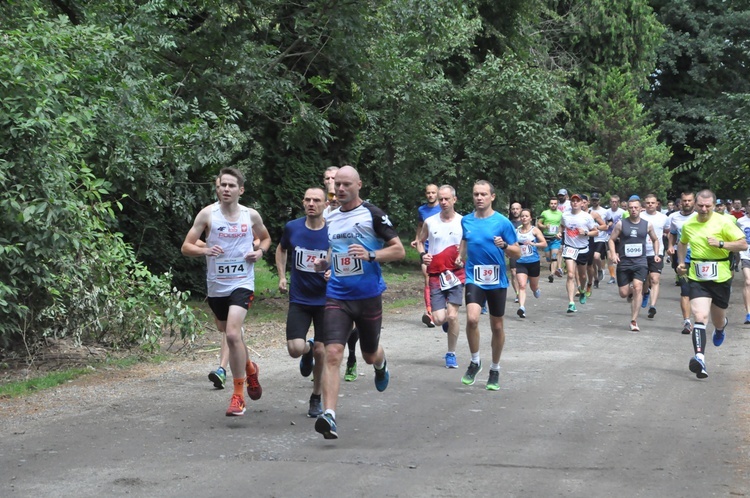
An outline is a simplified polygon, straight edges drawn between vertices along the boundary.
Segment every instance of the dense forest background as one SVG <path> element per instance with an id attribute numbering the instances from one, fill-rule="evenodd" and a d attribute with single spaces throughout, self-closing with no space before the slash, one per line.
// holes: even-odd
<path id="1" fill-rule="evenodd" d="M 320 183 L 326 166 L 352 164 L 362 173 L 363 196 L 386 209 L 400 232 L 411 235 L 425 183 L 450 183 L 458 189 L 460 209 L 470 211 L 470 188 L 476 179 L 489 179 L 498 189 L 498 210 L 514 199 L 538 209 L 557 188 L 606 194 L 656 193 L 662 200 L 699 187 L 711 187 L 724 198 L 750 195 L 750 0 L 320 0 L 296 2 L 285 0 L 6 0 L 0 2 L 0 180 L 0 346 L 32 346 L 41 336 L 52 335 L 127 343 L 152 341 L 167 329 L 185 332 L 192 327 L 185 290 L 199 296 L 204 289 L 203 262 L 181 257 L 179 247 L 195 213 L 213 200 L 214 177 L 222 166 L 238 166 L 248 177 L 243 203 L 257 207 L 276 241 L 285 222 L 299 214 L 304 187 Z"/>

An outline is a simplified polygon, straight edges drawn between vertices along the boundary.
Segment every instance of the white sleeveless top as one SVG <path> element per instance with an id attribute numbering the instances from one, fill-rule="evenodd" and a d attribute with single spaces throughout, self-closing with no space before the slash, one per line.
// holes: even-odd
<path id="1" fill-rule="evenodd" d="M 207 256 L 207 289 L 209 297 L 222 297 L 229 296 L 236 288 L 245 288 L 254 291 L 254 264 L 246 261 L 243 256 L 253 249 L 253 238 L 252 223 L 248 207 L 240 206 L 240 214 L 237 221 L 227 221 L 221 211 L 220 205 L 212 205 L 211 220 L 211 228 L 206 243 L 208 248 L 218 244 L 223 249 L 224 253 L 217 257 Z"/>

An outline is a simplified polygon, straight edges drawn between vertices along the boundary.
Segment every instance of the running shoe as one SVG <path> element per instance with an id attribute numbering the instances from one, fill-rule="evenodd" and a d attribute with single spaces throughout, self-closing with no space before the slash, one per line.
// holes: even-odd
<path id="1" fill-rule="evenodd" d="M 260 384 L 258 379 L 259 369 L 258 365 L 254 362 L 250 362 L 253 366 L 255 371 L 252 375 L 246 366 L 246 371 L 247 393 L 251 400 L 257 400 L 261 398 L 262 394 L 262 388 Z"/>
<path id="2" fill-rule="evenodd" d="M 590 297 L 592 293 L 591 288 L 591 284 L 588 284 L 586 288 L 585 295 L 586 297 Z"/>
<path id="3" fill-rule="evenodd" d="M 375 380 L 374 378 L 376 389 L 380 392 L 385 391 L 388 386 L 389 382 L 390 375 L 386 364 L 382 369 L 375 368 Z"/>
<path id="4" fill-rule="evenodd" d="M 299 363 L 300 374 L 304 377 L 308 377 L 312 373 L 314 365 L 314 358 L 313 354 L 314 342 L 311 338 L 306 341 L 309 343 L 310 347 L 309 351 L 301 356 Z"/>
<path id="5" fill-rule="evenodd" d="M 696 357 L 691 358 L 689 365 L 689 370 L 697 375 L 695 376 L 700 379 L 704 379 L 708 377 L 708 375 L 704 361 Z"/>
<path id="6" fill-rule="evenodd" d="M 482 307 L 481 314 L 484 314 L 482 315 L 488 314 L 488 309 L 486 305 L 485 305 Z"/>
<path id="7" fill-rule="evenodd" d="M 576 313 L 577 311 L 576 307 L 574 303 L 570 303 L 568 306 L 567 311 L 567 313 Z"/>
<path id="8" fill-rule="evenodd" d="M 456 357 L 454 353 L 446 353 L 445 358 L 445 367 L 451 369 L 457 369 L 458 367 L 457 361 Z"/>
<path id="9" fill-rule="evenodd" d="M 579 299 L 580 304 L 585 304 L 587 301 L 587 297 L 586 293 L 581 293 Z"/>
<path id="10" fill-rule="evenodd" d="M 632 292 L 628 294 L 626 301 L 629 303 L 631 303 L 633 299 L 633 294 Z"/>
<path id="11" fill-rule="evenodd" d="M 576 297 L 579 297 L 585 294 L 583 288 L 581 287 L 579 287 L 577 288 Z"/>
<path id="12" fill-rule="evenodd" d="M 594 290 L 599 288 L 599 282 L 601 282 L 597 279 L 595 279 L 593 285 Z"/>
<path id="13" fill-rule="evenodd" d="M 541 295 L 541 289 L 537 289 L 537 290 L 533 292 L 534 297 L 538 299 Z"/>
<path id="14" fill-rule="evenodd" d="M 657 311 L 655 307 L 653 306 L 652 305 L 649 309 L 648 314 L 648 318 L 649 318 L 653 319 Z"/>
<path id="15" fill-rule="evenodd" d="M 616 283 L 616 279 L 613 277 L 611 277 L 608 282 L 608 284 L 614 284 Z"/>
<path id="16" fill-rule="evenodd" d="M 355 360 L 352 364 L 347 363 L 344 379 L 348 382 L 356 381 L 358 377 L 357 367 L 357 363 Z"/>
<path id="17" fill-rule="evenodd" d="M 465 375 L 461 378 L 463 385 L 473 385 L 476 380 L 476 376 L 482 371 L 482 367 L 481 360 L 479 364 L 472 361 L 467 369 Z"/>
<path id="18" fill-rule="evenodd" d="M 442 326 L 441 324 L 442 330 L 446 333 L 448 333 L 449 329 L 449 325 L 447 321 L 445 322 L 443 322 Z"/>
<path id="19" fill-rule="evenodd" d="M 433 328 L 436 326 L 435 325 L 430 314 L 425 313 L 422 317 L 422 322 L 429 328 Z"/>
<path id="20" fill-rule="evenodd" d="M 636 321 L 634 320 L 633 319 L 630 323 L 630 330 L 633 331 L 640 331 Z"/>
<path id="21" fill-rule="evenodd" d="M 216 370 L 212 371 L 208 374 L 208 378 L 213 384 L 216 389 L 224 389 L 226 381 L 226 371 L 220 367 Z"/>
<path id="22" fill-rule="evenodd" d="M 517 303 L 515 304 L 519 303 L 519 298 L 517 294 L 514 300 L 514 303 Z"/>
<path id="23" fill-rule="evenodd" d="M 684 335 L 686 335 L 691 334 L 692 330 L 692 324 L 691 326 L 690 322 L 685 322 L 684 326 L 681 333 Z"/>
<path id="24" fill-rule="evenodd" d="M 558 277 L 562 278 L 563 276 L 563 270 L 560 268 L 559 268 L 555 271 L 555 275 Z"/>
<path id="25" fill-rule="evenodd" d="M 715 329 L 712 336 L 712 340 L 715 347 L 718 347 L 722 345 L 725 338 L 725 329 L 728 323 L 728 320 L 725 316 L 724 326 L 720 329 Z"/>
<path id="26" fill-rule="evenodd" d="M 521 307 L 517 310 L 517 315 L 521 318 L 526 318 L 525 308 Z"/>
<path id="27" fill-rule="evenodd" d="M 322 434 L 325 439 L 337 439 L 338 437 L 336 423 L 334 418 L 328 413 L 325 413 L 318 416 L 316 420 L 315 427 L 316 432 Z"/>
<path id="28" fill-rule="evenodd" d="M 499 371 L 495 370 L 490 370 L 488 380 L 486 386 L 486 390 L 496 391 L 499 390 Z"/>
<path id="29" fill-rule="evenodd" d="M 554 281 L 554 277 L 551 273 L 548 278 L 549 282 L 549 283 L 553 283 Z"/>
<path id="30" fill-rule="evenodd" d="M 323 413 L 322 402 L 321 397 L 315 397 L 311 396 L 309 403 L 308 417 L 313 418 L 317 417 Z"/>
<path id="31" fill-rule="evenodd" d="M 641 308 L 645 309 L 648 306 L 650 294 L 644 294 L 642 298 L 641 307 Z"/>
<path id="32" fill-rule="evenodd" d="M 246 407 L 243 395 L 237 394 L 233 394 L 233 395 L 230 401 L 230 404 L 226 412 L 226 416 L 243 416 L 246 411 Z"/>
<path id="33" fill-rule="evenodd" d="M 750 324 L 750 314 L 749 312 L 746 316 L 744 324 Z"/>
<path id="34" fill-rule="evenodd" d="M 597 272 L 597 277 L 596 281 L 599 281 L 604 280 L 604 273 L 603 269 L 599 269 Z"/>

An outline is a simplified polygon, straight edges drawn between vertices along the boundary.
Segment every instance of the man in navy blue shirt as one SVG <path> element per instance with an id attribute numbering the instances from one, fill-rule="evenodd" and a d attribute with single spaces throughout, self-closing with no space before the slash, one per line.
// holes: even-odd
<path id="1" fill-rule="evenodd" d="M 307 378 L 314 371 L 313 391 L 310 398 L 308 416 L 315 417 L 322 414 L 321 385 L 325 354 L 325 347 L 323 343 L 323 316 L 325 305 L 326 282 L 322 273 L 317 272 L 314 267 L 315 260 L 326 256 L 328 249 L 328 233 L 323 213 L 326 206 L 326 193 L 322 188 L 314 187 L 306 189 L 303 202 L 306 216 L 286 223 L 281 240 L 276 249 L 276 263 L 279 280 L 279 290 L 283 293 L 289 292 L 290 303 L 288 311 L 286 328 L 287 348 L 291 358 L 300 358 L 300 373 Z M 287 261 L 289 252 L 292 256 L 291 271 L 291 284 L 287 286 L 286 271 Z M 306 338 L 311 322 L 314 326 L 314 341 Z"/>

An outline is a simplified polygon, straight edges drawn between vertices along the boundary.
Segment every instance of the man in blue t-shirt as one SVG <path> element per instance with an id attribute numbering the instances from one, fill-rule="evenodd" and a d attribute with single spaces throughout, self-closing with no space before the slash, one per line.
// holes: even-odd
<path id="1" fill-rule="evenodd" d="M 486 299 L 489 311 L 492 336 L 492 362 L 486 389 L 491 390 L 499 390 L 499 362 L 505 339 L 503 320 L 508 283 L 506 272 L 505 257 L 519 258 L 521 254 L 515 229 L 507 217 L 493 210 L 492 204 L 495 199 L 494 187 L 488 181 L 480 180 L 475 183 L 473 189 L 474 212 L 462 218 L 462 240 L 459 251 L 461 260 L 465 261 L 466 268 L 465 299 L 467 307 L 467 319 L 466 332 L 471 355 L 471 362 L 462 380 L 463 385 L 473 385 L 477 374 L 481 372 L 482 365 L 479 353 L 479 336 L 478 323 L 482 306 Z"/>
<path id="2" fill-rule="evenodd" d="M 277 247 L 275 258 L 279 282 L 279 290 L 283 293 L 288 292 L 290 302 L 287 317 L 286 330 L 287 348 L 291 357 L 300 359 L 300 372 L 305 378 L 314 372 L 313 392 L 310 398 L 308 415 L 315 418 L 322 413 L 321 385 L 325 353 L 325 347 L 323 343 L 323 317 L 325 302 L 326 282 L 322 273 L 317 272 L 314 267 L 316 259 L 325 257 L 328 249 L 328 233 L 323 213 L 326 206 L 326 193 L 322 188 L 315 187 L 306 189 L 303 202 L 305 217 L 295 219 L 285 225 L 281 240 Z M 288 254 L 291 250 L 292 255 L 291 274 L 291 285 L 287 286 L 286 271 Z M 314 341 L 306 338 L 311 322 L 314 326 Z"/>
<path id="3" fill-rule="evenodd" d="M 338 170 L 335 179 L 335 193 L 341 207 L 327 217 L 329 245 L 329 257 L 317 259 L 315 267 L 317 271 L 332 270 L 327 287 L 324 318 L 326 357 L 322 388 L 325 412 L 316 419 L 315 430 L 328 439 L 338 438 L 335 414 L 340 384 L 340 366 L 343 356 L 344 348 L 354 323 L 359 331 L 362 356 L 366 363 L 375 366 L 375 384 L 378 391 L 384 391 L 390 382 L 384 350 L 380 344 L 380 332 L 382 320 L 382 294 L 386 287 L 379 263 L 400 260 L 406 255 L 401 240 L 386 214 L 379 208 L 361 199 L 359 194 L 362 184 L 358 173 L 352 166 L 345 166 Z"/>
<path id="4" fill-rule="evenodd" d="M 427 202 L 418 206 L 418 221 L 415 238 L 411 243 L 411 247 L 416 249 L 425 220 L 432 216 L 440 213 L 441 209 L 438 200 L 438 187 L 434 184 L 428 184 L 425 189 L 425 195 Z M 429 284 L 429 276 L 427 272 L 427 266 L 422 262 L 421 267 L 425 281 L 424 292 L 425 312 L 422 317 L 422 322 L 429 328 L 435 327 L 432 317 L 431 295 Z M 430 243 L 426 243 L 424 250 L 420 255 L 421 258 L 428 253 Z"/>

